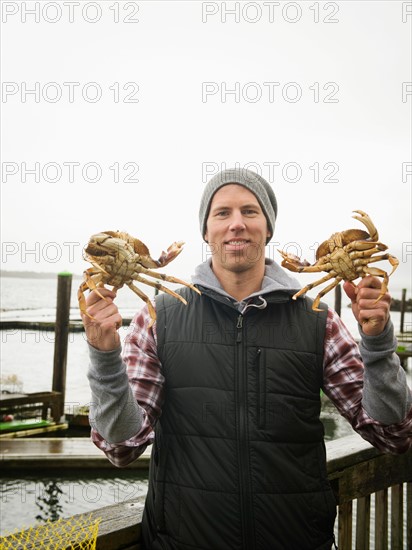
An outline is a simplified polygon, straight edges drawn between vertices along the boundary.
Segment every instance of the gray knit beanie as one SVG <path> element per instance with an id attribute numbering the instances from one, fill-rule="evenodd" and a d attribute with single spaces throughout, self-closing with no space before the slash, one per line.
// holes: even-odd
<path id="1" fill-rule="evenodd" d="M 267 220 L 270 236 L 267 240 L 268 243 L 274 232 L 275 221 L 277 216 L 277 201 L 273 189 L 265 179 L 251 170 L 237 168 L 235 169 L 227 169 L 218 173 L 210 179 L 205 188 L 201 199 L 199 213 L 200 230 L 203 238 L 206 232 L 206 224 L 209 213 L 211 201 L 216 191 L 225 185 L 233 183 L 241 185 L 245 187 L 255 195 L 263 211 Z"/>

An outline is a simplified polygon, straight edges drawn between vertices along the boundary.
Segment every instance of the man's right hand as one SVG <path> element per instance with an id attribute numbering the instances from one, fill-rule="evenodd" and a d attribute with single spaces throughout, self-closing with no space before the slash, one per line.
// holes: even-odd
<path id="1" fill-rule="evenodd" d="M 120 338 L 117 331 L 122 325 L 122 318 L 114 301 L 117 293 L 104 287 L 99 287 L 99 291 L 105 299 L 103 300 L 94 290 L 86 297 L 86 311 L 92 318 L 82 313 L 82 319 L 85 329 L 88 342 L 95 348 L 101 351 L 110 351 L 116 349 L 120 346 Z"/>

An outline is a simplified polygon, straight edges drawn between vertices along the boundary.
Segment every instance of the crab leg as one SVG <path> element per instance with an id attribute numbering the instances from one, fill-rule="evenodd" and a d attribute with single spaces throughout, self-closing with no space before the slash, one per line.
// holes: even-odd
<path id="1" fill-rule="evenodd" d="M 107 302 L 107 298 L 102 295 L 99 291 L 97 286 L 92 277 L 98 273 L 90 273 L 88 270 L 84 272 L 86 279 L 80 286 L 77 293 L 79 304 L 80 311 L 91 319 L 95 320 L 86 310 L 86 303 L 84 295 L 84 291 L 88 289 L 89 290 L 94 290 L 98 296 Z M 105 285 L 99 284 L 100 287 Z"/>
<path id="2" fill-rule="evenodd" d="M 135 275 L 133 280 L 136 280 L 140 282 L 148 285 L 165 292 L 173 296 L 178 299 L 187 306 L 187 304 L 186 300 L 183 297 L 172 290 L 166 287 L 165 287 L 160 283 L 151 281 L 139 275 Z"/>
<path id="3" fill-rule="evenodd" d="M 390 277 L 397 268 L 399 264 L 399 263 L 398 259 L 393 256 L 389 254 L 385 254 L 385 255 L 378 256 L 373 258 L 365 259 L 367 258 L 356 258 L 353 262 L 355 266 L 358 265 L 363 265 L 363 260 L 365 263 L 366 266 L 370 263 L 379 261 L 384 260 L 388 260 L 392 266 L 392 270 L 388 277 Z"/>
<path id="4" fill-rule="evenodd" d="M 156 319 L 156 312 L 150 300 L 147 295 L 143 293 L 140 289 L 133 285 L 133 283 L 128 283 L 127 286 L 136 294 L 147 304 L 149 313 L 151 318 L 151 321 L 149 325 L 149 329 L 151 327 Z"/>
<path id="5" fill-rule="evenodd" d="M 281 265 L 285 267 L 291 271 L 300 273 L 303 272 L 319 272 L 331 268 L 330 262 L 322 263 L 317 262 L 313 265 L 311 265 L 305 260 L 298 265 L 293 263 L 295 257 L 288 257 L 288 255 L 279 250 L 279 251 L 283 258 Z"/>
<path id="6" fill-rule="evenodd" d="M 193 290 L 199 294 L 201 293 L 195 286 L 180 279 L 175 277 L 153 271 L 142 267 L 141 272 L 146 275 L 156 279 L 160 279 L 164 281 L 167 281 L 172 283 L 181 284 Z M 133 278 L 137 280 L 139 276 L 134 275 Z M 144 279 L 143 282 L 148 283 L 148 281 Z"/>
<path id="7" fill-rule="evenodd" d="M 322 297 L 334 288 L 339 285 L 339 283 L 343 280 L 341 277 L 337 276 L 334 282 L 323 289 L 316 297 L 312 305 L 312 309 L 315 311 L 322 311 L 322 310 L 318 308 L 318 306 Z"/>
<path id="8" fill-rule="evenodd" d="M 305 293 L 310 290 L 316 286 L 317 286 L 328 280 L 337 276 L 335 272 L 332 272 L 315 282 L 307 285 L 295 294 L 292 298 L 292 299 L 296 300 L 299 296 Z"/>
<path id="9" fill-rule="evenodd" d="M 358 240 L 346 245 L 346 249 L 348 252 L 353 251 L 357 251 L 362 252 L 366 255 L 371 255 L 377 252 L 385 251 L 388 247 L 382 243 L 375 243 L 375 247 L 371 247 L 371 242 Z"/>
<path id="10" fill-rule="evenodd" d="M 380 252 L 386 249 L 371 248 L 373 249 L 364 249 L 354 248 L 350 248 L 351 253 L 350 257 L 354 259 L 360 258 L 364 258 L 368 261 L 376 261 L 374 258 L 370 259 L 370 256 L 377 252 Z M 384 254 L 386 255 L 376 256 L 379 260 L 382 259 L 387 259 L 388 254 Z"/>
<path id="11" fill-rule="evenodd" d="M 388 289 L 388 286 L 389 278 L 386 272 L 378 268 L 370 267 L 366 266 L 363 268 L 365 275 L 368 274 L 374 276 L 382 277 L 383 279 L 381 287 L 381 291 L 378 297 L 375 301 L 374 303 L 376 303 L 384 296 Z"/>
<path id="12" fill-rule="evenodd" d="M 84 291 L 88 289 L 88 286 L 86 282 L 83 282 L 80 286 L 77 293 L 78 300 L 81 313 L 88 315 L 86 311 L 86 302 L 84 294 Z"/>
<path id="13" fill-rule="evenodd" d="M 331 268 L 331 266 L 330 262 L 326 262 L 326 263 L 317 264 L 307 266 L 299 267 L 296 268 L 295 266 L 289 268 L 289 264 L 284 266 L 294 271 L 301 273 L 305 273 L 318 272 L 325 271 L 330 268 Z"/>

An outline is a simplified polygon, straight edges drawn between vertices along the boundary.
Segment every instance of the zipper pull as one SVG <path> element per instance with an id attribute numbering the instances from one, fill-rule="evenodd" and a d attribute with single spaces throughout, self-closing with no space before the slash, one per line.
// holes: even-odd
<path id="1" fill-rule="evenodd" d="M 261 348 L 257 348 L 256 352 L 255 363 L 256 368 L 260 367 L 259 366 L 261 353 Z"/>
<path id="2" fill-rule="evenodd" d="M 236 343 L 240 343 L 242 339 L 242 331 L 241 331 L 243 324 L 243 316 L 240 314 L 237 319 L 237 322 L 236 327 L 238 330 L 237 334 Z"/>

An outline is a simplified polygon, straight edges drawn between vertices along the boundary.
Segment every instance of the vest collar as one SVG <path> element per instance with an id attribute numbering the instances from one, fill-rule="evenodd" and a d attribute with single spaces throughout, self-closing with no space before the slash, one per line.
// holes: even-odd
<path id="1" fill-rule="evenodd" d="M 227 294 L 224 294 L 220 292 L 216 292 L 215 290 L 201 285 L 197 285 L 200 291 L 205 295 L 216 301 L 221 303 L 238 311 L 243 315 L 247 312 L 248 309 L 265 309 L 269 303 L 285 303 L 289 301 L 293 293 L 291 292 L 281 291 L 257 294 L 250 297 L 240 302 L 237 301 Z"/>
<path id="2" fill-rule="evenodd" d="M 265 271 L 261 290 L 251 295 L 251 296 L 274 291 L 288 291 L 296 293 L 301 287 L 298 281 L 287 273 L 284 269 L 271 259 L 266 258 L 265 263 Z M 192 277 L 193 283 L 204 287 L 211 288 L 220 293 L 227 294 L 223 289 L 212 269 L 211 262 L 211 258 L 196 267 L 195 273 Z"/>

